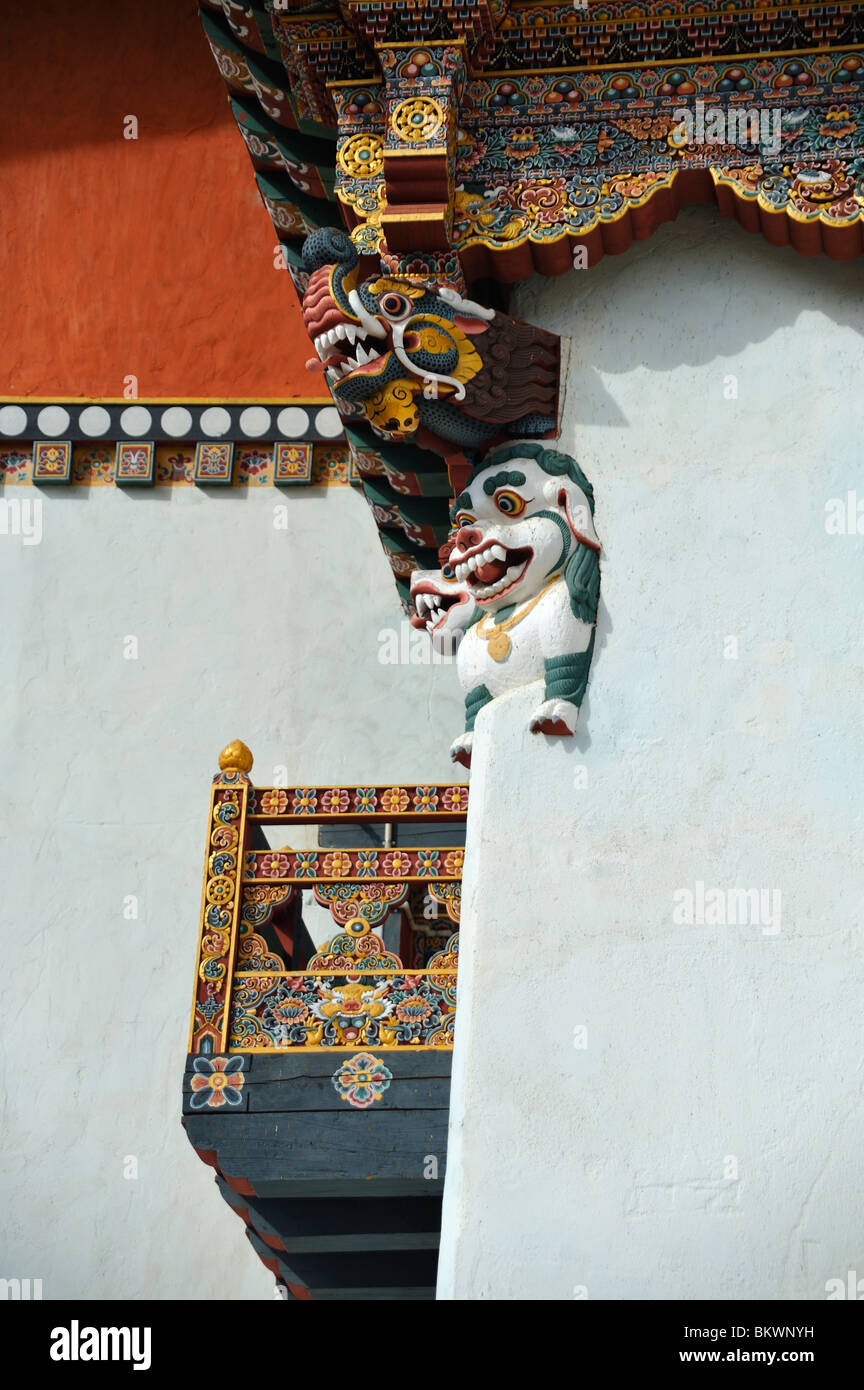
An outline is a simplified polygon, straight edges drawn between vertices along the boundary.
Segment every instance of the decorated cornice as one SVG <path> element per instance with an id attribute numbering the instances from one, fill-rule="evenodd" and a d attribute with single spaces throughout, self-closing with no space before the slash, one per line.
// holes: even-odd
<path id="1" fill-rule="evenodd" d="M 584 252 L 586 265 L 648 233 L 687 203 L 714 200 L 720 210 L 776 243 L 844 259 L 861 253 L 862 189 L 860 115 L 864 78 L 864 7 L 854 4 L 761 6 L 739 0 L 564 4 L 523 3 L 465 5 L 452 0 L 422 6 L 366 0 L 308 5 L 286 0 L 239 6 L 210 0 L 204 8 L 205 28 L 232 93 L 238 120 L 259 172 L 259 186 L 302 292 L 299 246 L 310 230 L 345 223 L 364 256 L 453 251 L 469 279 L 490 276 L 508 285 L 531 273 L 562 274 Z M 722 110 L 727 124 L 752 108 L 782 122 L 781 136 L 770 148 L 710 134 L 677 136 L 682 109 L 699 125 L 701 104 Z"/>
<path id="2" fill-rule="evenodd" d="M 483 67 L 487 71 L 605 66 L 676 61 L 698 54 L 708 57 L 735 57 L 756 52 L 773 53 L 864 42 L 860 5 L 790 4 L 757 5 L 745 0 L 674 0 L 647 0 L 647 4 L 621 0 L 616 3 L 548 4 L 540 0 L 514 0 L 496 35 L 494 47 Z"/>

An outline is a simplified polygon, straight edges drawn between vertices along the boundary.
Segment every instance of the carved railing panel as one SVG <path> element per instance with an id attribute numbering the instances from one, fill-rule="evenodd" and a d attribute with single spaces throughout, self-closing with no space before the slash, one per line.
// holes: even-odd
<path id="1" fill-rule="evenodd" d="M 192 1054 L 342 1049 L 372 1046 L 379 1050 L 452 1048 L 455 1017 L 459 916 L 464 850 L 453 846 L 407 848 L 388 843 L 378 848 L 262 849 L 263 825 L 396 823 L 436 821 L 444 825 L 465 822 L 468 790 L 464 784 L 410 786 L 253 788 L 249 776 L 253 759 L 244 745 L 235 742 L 223 752 L 211 795 L 208 845 L 189 1049 Z M 302 969 L 288 969 L 303 889 L 332 916 L 336 933 L 311 954 Z M 386 948 L 380 933 L 393 912 L 401 915 L 407 955 Z"/>

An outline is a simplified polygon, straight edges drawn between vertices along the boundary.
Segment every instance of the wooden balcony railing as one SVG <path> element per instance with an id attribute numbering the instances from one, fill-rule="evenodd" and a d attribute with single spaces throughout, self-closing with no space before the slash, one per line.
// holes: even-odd
<path id="1" fill-rule="evenodd" d="M 453 827 L 465 824 L 468 792 L 465 784 L 403 786 L 254 788 L 250 780 L 252 755 L 239 741 L 224 750 L 213 782 L 189 1051 L 198 1054 L 374 1049 L 392 1051 L 452 1048 L 455 1017 L 458 935 L 463 849 L 453 843 Z M 299 825 L 357 826 L 358 847 L 270 848 L 263 828 Z M 331 914 L 337 934 L 316 949 L 308 936 L 301 911 L 304 888 Z M 420 824 L 441 826 L 441 846 L 399 845 L 399 830 Z M 380 932 L 395 912 L 400 916 L 399 951 L 386 947 Z"/>

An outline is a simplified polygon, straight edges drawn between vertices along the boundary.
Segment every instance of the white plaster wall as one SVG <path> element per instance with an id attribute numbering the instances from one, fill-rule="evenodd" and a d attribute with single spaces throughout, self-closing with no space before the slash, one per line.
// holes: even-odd
<path id="1" fill-rule="evenodd" d="M 456 1050 L 439 1296 L 474 1299 L 825 1299 L 827 1281 L 864 1273 L 864 1105 L 862 1097 L 864 730 L 864 536 L 826 534 L 825 502 L 856 489 L 862 501 L 862 269 L 779 251 L 697 209 L 626 255 L 557 281 L 532 281 L 515 296 L 514 313 L 574 338 L 562 439 L 594 481 L 604 558 L 597 652 L 577 738 L 559 742 L 523 732 L 538 691 L 523 691 L 481 713 L 472 775 Z M 673 894 L 701 882 L 708 887 L 780 890 L 781 927 L 676 925 Z M 724 657 L 725 638 L 738 638 L 738 659 Z"/>
<path id="2" fill-rule="evenodd" d="M 252 778 L 266 785 L 280 763 L 301 783 L 454 780 L 446 748 L 462 722 L 456 668 L 380 665 L 378 631 L 400 623 L 398 601 L 366 502 L 346 488 L 206 495 L 186 488 L 133 493 L 77 489 L 43 495 L 43 540 L 38 546 L 0 533 L 0 769 L 0 900 L 4 922 L 0 1001 L 3 1039 L 0 1277 L 42 1279 L 44 1298 L 272 1298 L 273 1283 L 180 1127 L 180 1086 L 187 1044 L 210 781 L 222 746 L 241 736 L 256 755 Z M 289 507 L 289 530 L 274 530 L 274 505 Z M 139 899 L 139 920 L 123 920 L 125 896 Z M 138 637 L 138 660 L 123 659 L 125 637 Z M 123 1178 L 127 1155 L 138 1158 L 138 1180 Z M 24 498 L 24 488 L 6 488 L 6 499 Z"/>

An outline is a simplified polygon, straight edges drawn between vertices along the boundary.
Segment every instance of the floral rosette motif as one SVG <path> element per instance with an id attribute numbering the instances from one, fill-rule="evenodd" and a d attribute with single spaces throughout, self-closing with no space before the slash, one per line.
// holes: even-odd
<path id="1" fill-rule="evenodd" d="M 445 787 L 441 794 L 441 801 L 442 809 L 453 812 L 466 810 L 468 803 L 468 789 L 457 785 Z"/>
<path id="2" fill-rule="evenodd" d="M 318 870 L 318 855 L 314 852 L 301 852 L 297 851 L 295 858 L 295 873 L 298 878 L 313 878 L 317 876 Z"/>
<path id="3" fill-rule="evenodd" d="M 396 850 L 384 856 L 381 865 L 383 875 L 387 877 L 405 877 L 411 872 L 411 856 L 406 852 Z"/>
<path id="4" fill-rule="evenodd" d="M 362 879 L 369 878 L 376 878 L 378 873 L 378 854 L 374 851 L 360 851 L 357 855 L 357 863 L 355 869 L 355 876 Z"/>
<path id="5" fill-rule="evenodd" d="M 381 795 L 381 805 L 383 811 L 392 814 L 406 811 L 409 804 L 409 797 L 407 791 L 401 787 L 391 787 L 384 790 Z"/>
<path id="6" fill-rule="evenodd" d="M 335 852 L 326 854 L 322 862 L 322 872 L 325 877 L 343 878 L 351 873 L 351 856 L 343 852 Z"/>
<path id="7" fill-rule="evenodd" d="M 276 878 L 285 877 L 290 873 L 291 861 L 287 854 L 280 852 L 273 852 L 262 855 L 258 862 L 258 876 L 265 878 Z"/>
<path id="8" fill-rule="evenodd" d="M 296 788 L 292 798 L 292 806 L 295 813 L 300 814 L 312 814 L 316 811 L 318 797 L 314 788 Z"/>
<path id="9" fill-rule="evenodd" d="M 366 1109 L 381 1099 L 393 1078 L 393 1073 L 377 1058 L 364 1051 L 345 1061 L 332 1077 L 332 1083 L 338 1095 L 354 1108 Z"/>
<path id="10" fill-rule="evenodd" d="M 235 1055 L 230 1057 L 220 1056 L 209 1058 L 203 1056 L 195 1057 L 191 1082 L 190 1107 L 195 1110 L 207 1108 L 236 1107 L 242 1103 L 242 1088 L 244 1084 L 243 1057 Z"/>

